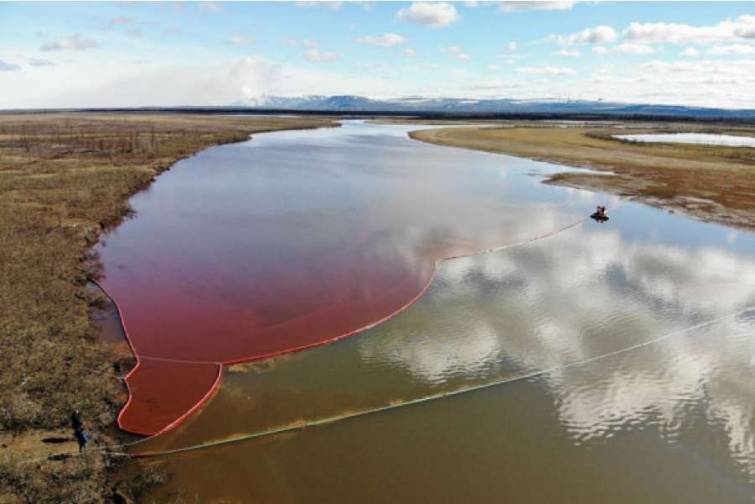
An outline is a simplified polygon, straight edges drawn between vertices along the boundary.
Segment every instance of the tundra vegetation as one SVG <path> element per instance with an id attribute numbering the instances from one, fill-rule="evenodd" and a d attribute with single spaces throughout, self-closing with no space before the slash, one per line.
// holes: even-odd
<path id="1" fill-rule="evenodd" d="M 548 183 L 612 193 L 671 210 L 678 210 L 696 218 L 750 230 L 755 229 L 755 148 L 673 143 L 642 143 L 620 140 L 612 136 L 621 134 L 690 132 L 755 136 L 755 125 L 672 123 L 632 123 L 558 124 L 517 122 L 465 128 L 451 127 L 411 132 L 411 138 L 431 143 L 507 154 L 571 166 L 589 168 L 594 171 L 578 170 L 555 174 L 547 179 Z"/>
<path id="2" fill-rule="evenodd" d="M 166 114 L 76 114 L 38 113 L 32 114 L 0 114 L 0 349 L 0 502 L 107 502 L 115 499 L 110 476 L 119 461 L 100 449 L 118 443 L 114 419 L 127 394 L 118 377 L 130 365 L 97 338 L 99 328 L 91 316 L 92 309 L 103 303 L 102 295 L 87 286 L 87 278 L 100 275 L 100 266 L 91 249 L 103 233 L 129 215 L 128 198 L 181 158 L 213 145 L 243 141 L 256 132 L 332 126 L 331 120 L 322 118 L 217 116 Z M 94 439 L 84 456 L 70 455 L 78 451 L 69 426 L 71 410 L 79 409 Z M 159 475 L 147 471 L 127 488 L 118 490 L 121 499 L 134 497 L 139 488 L 160 481 Z"/>

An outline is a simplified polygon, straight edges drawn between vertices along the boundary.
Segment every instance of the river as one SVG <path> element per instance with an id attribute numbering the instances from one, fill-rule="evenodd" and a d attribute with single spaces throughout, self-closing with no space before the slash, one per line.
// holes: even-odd
<path id="1" fill-rule="evenodd" d="M 137 214 L 113 231 L 98 250 L 105 267 L 104 286 L 118 303 L 141 366 L 129 381 L 133 397 L 121 420 L 125 429 L 146 434 L 167 431 L 132 449 L 136 454 L 190 448 L 181 453 L 144 459 L 137 464 L 162 463 L 173 477 L 154 496 L 229 502 L 411 502 L 565 502 L 752 502 L 755 480 L 755 235 L 593 193 L 541 184 L 542 177 L 565 168 L 540 162 L 414 142 L 405 135 L 412 127 L 346 121 L 341 128 L 262 134 L 247 142 L 211 148 L 178 163 L 130 201 Z M 200 445 L 333 418 L 330 424 L 199 449 Z M 602 224 L 584 218 L 600 203 L 609 206 L 610 221 Z M 382 323 L 333 343 L 317 346 L 385 319 Z M 501 247 L 496 251 L 449 260 L 444 258 Z M 269 358 L 264 356 L 312 345 L 310 349 Z M 410 405 L 405 403 L 448 393 L 455 395 Z"/>

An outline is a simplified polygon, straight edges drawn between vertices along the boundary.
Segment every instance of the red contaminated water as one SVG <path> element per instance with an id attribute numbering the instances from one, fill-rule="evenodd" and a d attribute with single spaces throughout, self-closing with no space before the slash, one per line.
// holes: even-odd
<path id="1" fill-rule="evenodd" d="M 118 417 L 118 423 L 123 429 L 142 434 L 154 434 L 174 427 L 205 402 L 216 389 L 222 377 L 222 364 L 210 363 L 181 363 L 140 358 L 138 364 L 127 378 L 130 394 L 129 401 Z"/>
<path id="2" fill-rule="evenodd" d="M 329 342 L 355 333 L 392 316 L 420 297 L 431 281 L 437 259 L 514 242 L 551 231 L 575 219 L 577 213 L 555 212 L 525 194 L 529 185 L 512 187 L 502 175 L 504 157 L 419 144 L 406 138 L 402 129 L 356 124 L 334 130 L 277 133 L 257 136 L 252 142 L 211 149 L 178 164 L 130 202 L 138 214 L 109 235 L 99 250 L 106 274 L 101 284 L 117 304 L 138 364 L 126 379 L 131 395 L 118 420 L 122 430 L 149 436 L 173 428 L 210 398 L 221 380 L 223 364 L 256 360 Z M 541 186 L 532 189 L 542 195 L 548 189 Z"/>
<path id="3" fill-rule="evenodd" d="M 121 428 L 130 432 L 149 435 L 172 428 L 193 409 L 209 398 L 219 383 L 223 365 L 261 359 L 314 346 L 348 336 L 393 315 L 419 297 L 429 283 L 433 271 L 432 262 L 414 272 L 405 271 L 398 264 L 393 270 L 373 264 L 360 264 L 353 257 L 351 262 L 342 264 L 361 270 L 335 272 L 329 277 L 312 272 L 301 279 L 293 278 L 290 265 L 277 272 L 279 284 L 259 283 L 254 290 L 227 291 L 228 298 L 216 291 L 187 293 L 181 289 L 170 289 L 169 283 L 141 294 L 116 296 L 138 365 L 126 378 L 131 397 L 118 419 Z M 222 271 L 204 270 L 207 279 L 224 276 Z M 323 263 L 315 262 L 317 269 L 329 271 Z M 114 284 L 112 275 L 104 286 Z"/>

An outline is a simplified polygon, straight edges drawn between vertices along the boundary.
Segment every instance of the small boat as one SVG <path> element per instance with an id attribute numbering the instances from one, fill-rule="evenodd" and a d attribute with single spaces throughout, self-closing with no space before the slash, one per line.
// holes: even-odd
<path id="1" fill-rule="evenodd" d="M 605 206 L 598 206 L 595 212 L 589 216 L 595 221 L 603 223 L 609 220 L 606 210 Z"/>

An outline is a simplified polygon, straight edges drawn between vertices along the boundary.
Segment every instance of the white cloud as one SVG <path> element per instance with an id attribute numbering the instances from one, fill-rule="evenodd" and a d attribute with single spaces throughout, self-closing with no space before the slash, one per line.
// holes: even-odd
<path id="1" fill-rule="evenodd" d="M 293 3 L 298 7 L 304 8 L 317 7 L 324 7 L 331 10 L 337 10 L 341 8 L 343 2 L 337 1 L 298 1 Z"/>
<path id="2" fill-rule="evenodd" d="M 707 50 L 705 54 L 714 55 L 748 55 L 755 54 L 755 46 L 743 44 L 734 44 L 730 45 L 718 45 L 714 47 Z"/>
<path id="3" fill-rule="evenodd" d="M 129 16 L 114 16 L 100 23 L 100 28 L 104 30 L 110 30 L 118 26 L 133 26 L 136 22 L 136 18 Z"/>
<path id="4" fill-rule="evenodd" d="M 571 0 L 565 0 L 563 1 L 505 1 L 501 3 L 500 10 L 504 12 L 525 11 L 529 11 L 533 10 L 540 11 L 556 11 L 571 10 L 577 1 Z"/>
<path id="5" fill-rule="evenodd" d="M 708 60 L 702 61 L 674 61 L 670 62 L 658 60 L 653 60 L 641 65 L 642 68 L 648 71 L 667 74 L 693 74 L 703 82 L 708 79 L 725 77 L 740 78 L 744 79 L 743 81 L 755 83 L 755 60 L 746 59 L 745 60 L 731 61 Z"/>
<path id="6" fill-rule="evenodd" d="M 445 2 L 414 2 L 407 8 L 403 8 L 398 11 L 396 16 L 399 20 L 412 22 L 433 28 L 441 28 L 449 25 L 457 21 L 460 17 L 456 9 L 452 4 Z"/>
<path id="7" fill-rule="evenodd" d="M 739 37 L 749 39 L 755 39 L 755 16 L 751 15 L 743 15 L 737 18 L 736 25 L 734 28 L 734 33 Z"/>
<path id="8" fill-rule="evenodd" d="M 41 51 L 54 51 L 75 50 L 79 51 L 98 47 L 98 43 L 93 40 L 83 38 L 80 34 L 76 33 L 72 36 L 43 44 L 40 48 Z"/>
<path id="9" fill-rule="evenodd" d="M 520 67 L 516 69 L 516 72 L 521 74 L 544 75 L 576 75 L 576 70 L 566 67 L 547 66 L 535 67 L 529 66 L 531 67 Z"/>
<path id="10" fill-rule="evenodd" d="M 629 40 L 645 43 L 699 44 L 704 44 L 749 39 L 755 39 L 755 16 L 749 15 L 743 15 L 734 20 L 726 20 L 711 26 L 696 26 L 685 24 L 659 22 L 655 23 L 643 23 L 633 22 L 624 32 L 624 36 Z"/>
<path id="11" fill-rule="evenodd" d="M 308 66 L 292 64 L 279 64 L 254 55 L 230 61 L 178 65 L 160 64 L 147 66 L 116 58 L 105 61 L 80 59 L 69 65 L 37 69 L 33 72 L 20 71 L 3 74 L 3 88 L 13 92 L 0 93 L 0 108 L 53 107 L 102 107 L 177 106 L 189 104 L 200 106 L 227 105 L 237 103 L 252 103 L 267 95 L 282 96 L 299 96 L 313 94 L 365 94 L 376 97 L 399 96 L 418 93 L 419 89 L 406 90 L 397 79 L 365 75 L 365 71 L 351 72 L 339 71 L 328 65 Z"/>
<path id="12" fill-rule="evenodd" d="M 618 53 L 632 55 L 646 55 L 653 54 L 657 51 L 651 46 L 641 44 L 625 42 L 619 45 L 611 47 L 599 46 L 595 46 L 592 50 L 594 54 L 603 55 L 610 53 Z"/>
<path id="13" fill-rule="evenodd" d="M 463 48 L 456 46 L 448 46 L 441 49 L 441 51 L 460 61 L 467 61 L 471 59 L 469 55 L 464 52 Z"/>
<path id="14" fill-rule="evenodd" d="M 751 89 L 755 88 L 755 63 L 753 59 L 694 61 L 698 66 L 657 68 L 640 62 L 605 65 L 576 74 L 548 75 L 539 70 L 532 74 L 516 72 L 517 64 L 514 60 L 487 61 L 478 68 L 470 65 L 463 73 L 447 72 L 438 80 L 438 64 L 418 63 L 404 73 L 391 67 L 392 74 L 376 75 L 359 68 L 349 70 L 331 64 L 298 62 L 279 63 L 253 57 L 230 61 L 218 58 L 211 63 L 170 64 L 156 56 L 151 65 L 138 64 L 130 57 L 102 58 L 99 52 L 87 51 L 68 64 L 25 71 L 27 65 L 10 58 L 12 54 L 0 55 L 6 61 L 21 64 L 22 71 L 2 72 L 4 94 L 0 92 L 0 108 L 47 107 L 85 107 L 199 105 L 224 105 L 242 102 L 261 95 L 294 96 L 317 94 L 355 94 L 378 98 L 463 96 L 473 99 L 506 96 L 517 99 L 599 99 L 629 103 L 649 103 L 738 108 L 755 108 Z M 489 63 L 497 63 L 507 70 L 505 87 L 483 89 L 479 84 L 490 81 L 496 75 L 485 66 Z M 564 87 L 564 78 L 575 84 Z"/>
<path id="15" fill-rule="evenodd" d="M 578 44 L 597 44 L 614 42 L 617 38 L 617 33 L 612 27 L 605 25 L 595 26 L 570 35 L 552 35 L 548 38 L 554 41 L 561 45 L 568 46 Z"/>
<path id="16" fill-rule="evenodd" d="M 712 43 L 708 46 L 690 45 L 700 55 L 691 61 L 701 64 L 699 68 L 678 66 L 641 66 L 654 55 L 621 58 L 621 64 L 612 59 L 635 46 L 650 46 L 642 41 L 618 39 L 603 45 L 579 45 L 587 36 L 574 37 L 574 45 L 552 45 L 546 53 L 589 55 L 591 50 L 608 54 L 600 63 L 614 63 L 610 73 L 601 73 L 598 66 L 578 67 L 573 60 L 552 55 L 543 61 L 532 62 L 519 55 L 530 50 L 525 40 L 508 44 L 517 38 L 508 33 L 494 48 L 499 58 L 483 58 L 479 65 L 462 62 L 469 58 L 462 40 L 448 40 L 435 46 L 435 58 L 446 62 L 446 72 L 421 66 L 416 55 L 432 57 L 427 49 L 418 48 L 414 39 L 392 49 L 403 63 L 367 70 L 354 64 L 351 68 L 327 62 L 346 60 L 340 49 L 321 42 L 296 40 L 293 58 L 279 60 L 288 75 L 310 75 L 304 72 L 320 72 L 317 84 L 305 82 L 281 85 L 282 79 L 261 87 L 264 92 L 274 95 L 297 91 L 307 94 L 358 94 L 372 97 L 427 96 L 465 96 L 471 99 L 506 96 L 518 99 L 556 98 L 561 99 L 600 99 L 624 102 L 755 108 L 751 89 L 755 89 L 755 63 L 746 64 L 747 49 L 730 47 L 755 45 L 750 41 Z M 65 53 L 24 53 L 25 48 L 7 48 L 0 56 L 8 65 L 20 66 L 22 70 L 1 72 L 5 94 L 0 101 L 6 107 L 25 106 L 130 105 L 153 104 L 227 104 L 242 100 L 255 85 L 222 86 L 215 82 L 204 95 L 198 86 L 185 85 L 175 99 L 167 91 L 149 95 L 144 84 L 144 94 L 131 94 L 126 87 L 118 87 L 123 98 L 116 92 L 95 96 L 106 84 L 124 81 L 134 82 L 141 80 L 156 85 L 149 73 L 159 67 L 175 68 L 180 64 L 159 51 L 149 55 L 150 65 L 135 65 L 146 56 L 123 53 L 105 46 L 105 40 L 97 38 L 104 49 L 81 51 L 71 58 Z M 230 64 L 227 45 L 214 53 L 208 52 L 191 59 L 191 64 L 205 72 L 217 65 L 225 68 Z M 685 59 L 676 55 L 687 46 L 659 46 L 654 47 L 665 60 Z M 483 89 L 477 85 L 499 77 L 506 79 L 505 87 Z M 49 57 L 57 66 L 32 65 L 31 55 L 42 58 Z M 358 31 L 351 35 L 351 42 L 361 35 L 383 36 L 383 31 Z M 181 75 L 207 81 L 198 69 L 195 73 L 187 69 Z M 36 44 L 54 41 L 55 36 L 49 33 Z M 407 36 L 411 27 L 391 28 Z M 78 38 L 94 36 L 95 32 L 82 32 Z M 452 73 L 451 68 L 462 69 L 466 74 Z M 247 74 L 252 83 L 256 78 L 250 70 Z M 714 65 L 716 59 L 731 66 Z M 439 50 L 446 44 L 457 49 Z M 562 35 L 571 36 L 572 30 L 564 30 Z M 150 41 L 137 41 L 141 47 Z M 576 85 L 563 86 L 565 80 Z M 356 82 L 369 84 L 360 88 Z M 480 58 L 475 52 L 473 63 Z"/>
<path id="17" fill-rule="evenodd" d="M 6 62 L 2 60 L 0 60 L 0 71 L 16 71 L 21 69 L 22 68 L 18 65 Z"/>
<path id="18" fill-rule="evenodd" d="M 370 0 L 351 0 L 350 3 L 356 5 L 360 5 L 363 9 L 365 11 L 372 11 L 372 10 L 374 6 L 374 2 Z"/>
<path id="19" fill-rule="evenodd" d="M 52 61 L 45 59 L 31 58 L 28 63 L 32 66 L 38 67 L 49 66 L 54 66 L 54 63 Z"/>
<path id="20" fill-rule="evenodd" d="M 377 36 L 365 36 L 357 39 L 357 42 L 364 44 L 380 46 L 381 47 L 391 47 L 403 44 L 407 42 L 407 38 L 401 35 L 394 33 L 387 33 Z"/>
<path id="21" fill-rule="evenodd" d="M 324 63 L 336 61 L 338 57 L 337 53 L 326 51 L 322 51 L 316 48 L 310 48 L 305 52 L 305 56 L 308 61 L 313 62 L 322 62 Z"/>
<path id="22" fill-rule="evenodd" d="M 700 68 L 697 62 L 676 61 L 669 62 L 658 60 L 653 60 L 643 64 L 640 67 L 648 71 L 660 73 L 673 73 L 677 74 L 681 73 L 692 72 L 699 68 Z"/>
<path id="23" fill-rule="evenodd" d="M 688 57 L 694 57 L 699 55 L 700 51 L 697 49 L 693 47 L 686 47 L 680 54 L 681 56 Z"/>
<path id="24" fill-rule="evenodd" d="M 581 57 L 581 53 L 578 49 L 574 48 L 563 48 L 555 53 L 555 54 L 560 56 L 578 58 L 576 57 Z"/>
<path id="25" fill-rule="evenodd" d="M 230 44 L 240 46 L 246 46 L 250 45 L 254 43 L 254 38 L 252 37 L 241 35 L 237 35 L 230 38 L 228 42 Z"/>
<path id="26" fill-rule="evenodd" d="M 221 7 L 219 3 L 212 1 L 205 1 L 201 2 L 198 2 L 198 6 L 200 10 L 201 11 L 206 12 L 213 11 L 217 11 L 221 9 Z"/>
<path id="27" fill-rule="evenodd" d="M 755 60 L 750 58 L 731 61 L 727 60 L 661 61 L 655 60 L 639 65 L 634 74 L 646 77 L 637 79 L 635 84 L 625 91 L 633 94 L 641 91 L 635 100 L 641 99 L 646 102 L 691 104 L 698 106 L 711 106 L 739 108 L 755 108 L 751 89 L 755 89 Z"/>
<path id="28" fill-rule="evenodd" d="M 74 64 L 50 69 L 40 69 L 58 77 L 49 80 L 34 78 L 45 86 L 36 106 L 47 106 L 51 103 L 62 103 L 72 107 L 124 106 L 129 107 L 153 105 L 181 105 L 189 104 L 202 105 L 227 104 L 253 97 L 274 86 L 284 90 L 288 81 L 283 67 L 253 56 L 232 61 L 208 65 L 159 65 L 148 68 L 133 64 L 129 67 L 121 61 L 110 61 L 96 66 L 98 72 L 88 72 L 88 79 L 78 81 L 70 77 L 80 73 L 83 67 Z M 26 94 L 27 101 L 31 98 L 31 94 Z M 66 85 L 60 86 L 63 81 Z"/>
<path id="29" fill-rule="evenodd" d="M 650 46 L 644 44 L 628 43 L 623 43 L 615 47 L 615 50 L 620 53 L 636 55 L 644 55 L 653 54 L 656 52 L 654 48 Z"/>

